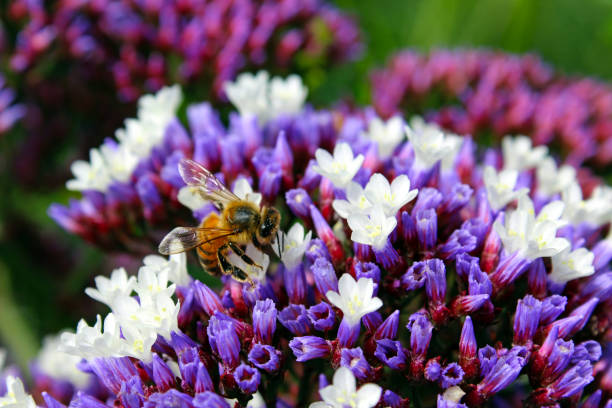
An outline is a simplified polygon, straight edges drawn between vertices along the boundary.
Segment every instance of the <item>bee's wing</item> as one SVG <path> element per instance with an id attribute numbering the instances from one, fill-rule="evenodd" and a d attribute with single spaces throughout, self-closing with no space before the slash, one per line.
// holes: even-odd
<path id="1" fill-rule="evenodd" d="M 224 205 L 232 201 L 237 201 L 241 199 L 229 190 L 208 170 L 201 165 L 194 161 L 189 159 L 182 159 L 179 163 L 179 172 L 187 185 L 198 188 L 199 194 L 205 199 Z"/>
<path id="2" fill-rule="evenodd" d="M 181 253 L 202 245 L 212 241 L 230 236 L 236 234 L 236 231 L 232 229 L 208 228 L 184 227 L 177 227 L 167 234 L 159 245 L 158 249 L 161 254 L 166 255 Z"/>

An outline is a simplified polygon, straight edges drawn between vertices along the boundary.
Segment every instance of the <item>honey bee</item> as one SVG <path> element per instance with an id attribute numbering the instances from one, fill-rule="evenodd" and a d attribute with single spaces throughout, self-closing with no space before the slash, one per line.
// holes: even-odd
<path id="1" fill-rule="evenodd" d="M 221 274 L 230 275 L 238 281 L 253 284 L 253 278 L 244 270 L 229 261 L 231 253 L 239 257 L 245 264 L 256 268 L 263 269 L 248 256 L 242 248 L 251 242 L 258 250 L 269 250 L 278 232 L 281 217 L 279 211 L 271 207 L 260 207 L 249 201 L 241 199 L 229 190 L 209 171 L 198 163 L 188 159 L 182 159 L 179 163 L 179 172 L 187 185 L 195 188 L 196 193 L 204 199 L 212 201 L 221 213 L 211 212 L 198 227 L 177 227 L 165 236 L 159 246 L 159 253 L 166 255 L 180 253 L 195 248 L 201 265 L 211 275 L 217 276 Z"/>

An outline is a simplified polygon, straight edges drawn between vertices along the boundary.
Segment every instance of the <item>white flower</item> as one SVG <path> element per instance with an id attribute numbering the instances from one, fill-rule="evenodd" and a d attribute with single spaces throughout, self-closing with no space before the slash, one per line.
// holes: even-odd
<path id="1" fill-rule="evenodd" d="M 454 168 L 456 157 L 463 144 L 464 138 L 455 134 L 446 132 L 442 129 L 434 122 L 428 123 L 424 121 L 422 117 L 418 116 L 413 116 L 410 121 L 410 127 L 413 131 L 418 133 L 431 132 L 444 132 L 447 143 L 453 148 L 441 159 L 441 167 L 442 171 L 446 172 L 450 171 Z"/>
<path id="2" fill-rule="evenodd" d="M 111 146 L 104 144 L 99 148 L 105 161 L 110 177 L 114 180 L 125 182 L 129 181 L 133 172 L 139 161 L 138 155 L 133 154 L 125 145 Z"/>
<path id="3" fill-rule="evenodd" d="M 333 384 L 326 386 L 318 391 L 324 402 L 317 402 L 310 404 L 310 408 L 344 408 L 348 407 L 357 408 L 372 408 L 377 405 L 382 393 L 382 387 L 372 383 L 363 384 L 357 391 L 356 386 L 356 380 L 350 369 L 346 367 L 340 367 L 335 373 L 333 377 Z"/>
<path id="4" fill-rule="evenodd" d="M 251 399 L 249 400 L 247 404 L 247 408 L 266 408 L 265 402 L 261 394 L 258 391 L 253 394 Z M 225 400 L 229 405 L 230 407 L 234 407 L 235 405 L 238 401 L 237 399 L 233 399 L 225 398 Z M 180 378 L 180 373 L 179 376 Z"/>
<path id="5" fill-rule="evenodd" d="M 250 184 L 247 179 L 243 177 L 239 177 L 235 182 L 232 190 L 234 194 L 240 198 L 248 201 L 254 204 L 259 207 L 262 199 L 262 194 L 254 192 Z"/>
<path id="6" fill-rule="evenodd" d="M 343 189 L 348 185 L 360 168 L 364 160 L 364 156 L 360 154 L 355 157 L 351 148 L 346 142 L 336 144 L 334 149 L 333 156 L 325 150 L 320 148 L 315 152 L 317 163 L 313 168 L 316 172 L 329 179 L 335 187 Z"/>
<path id="7" fill-rule="evenodd" d="M 486 187 L 488 200 L 493 210 L 498 211 L 514 200 L 527 193 L 530 189 L 524 188 L 514 191 L 519 173 L 515 170 L 503 170 L 497 174 L 496 170 L 491 166 L 486 166 L 483 173 L 483 181 Z"/>
<path id="8" fill-rule="evenodd" d="M 417 189 L 410 190 L 410 181 L 406 175 L 401 175 L 395 178 L 391 184 L 382 174 L 378 173 L 371 176 L 365 188 L 364 193 L 370 203 L 375 206 L 380 205 L 383 209 L 386 216 L 395 216 L 399 209 L 415 198 L 418 192 Z"/>
<path id="9" fill-rule="evenodd" d="M 270 257 L 258 249 L 250 242 L 246 247 L 245 254 L 251 258 L 260 267 L 253 265 L 249 265 L 238 256 L 231 251 L 228 259 L 231 264 L 241 269 L 255 282 L 264 282 L 266 278 L 266 274 L 270 263 Z"/>
<path id="10" fill-rule="evenodd" d="M 124 121 L 124 128 L 116 129 L 115 136 L 122 146 L 123 146 L 139 158 L 147 157 L 150 153 L 153 147 L 161 141 L 165 127 L 165 125 L 161 132 L 156 125 L 133 118 L 129 118 Z"/>
<path id="11" fill-rule="evenodd" d="M 187 270 L 187 264 L 186 253 L 182 253 L 170 255 L 169 259 L 158 255 L 149 255 L 144 258 L 143 261 L 144 266 L 139 269 L 150 267 L 153 268 L 157 271 L 161 271 L 163 268 L 167 269 L 167 277 L 169 281 L 178 285 L 185 286 L 189 284 L 192 280 L 192 279 Z"/>
<path id="12" fill-rule="evenodd" d="M 594 272 L 593 260 L 594 262 L 594 254 L 585 248 L 580 248 L 572 252 L 571 253 L 569 247 L 552 257 L 552 270 L 548 277 L 554 282 L 559 283 L 564 283 L 574 279 L 576 279 L 592 275 Z"/>
<path id="13" fill-rule="evenodd" d="M 346 189 L 346 194 L 347 200 L 339 200 L 337 199 L 333 201 L 332 206 L 338 215 L 343 218 L 348 218 L 349 214 L 356 213 L 367 213 L 372 205 L 365 195 L 364 189 L 358 183 L 350 181 Z"/>
<path id="14" fill-rule="evenodd" d="M 504 169 L 520 171 L 537 167 L 540 162 L 545 158 L 548 152 L 548 148 L 544 146 L 533 147 L 530 137 L 520 135 L 515 137 L 505 136 L 502 142 L 502 147 L 504 162 Z"/>
<path id="15" fill-rule="evenodd" d="M 180 188 L 178 193 L 177 198 L 180 203 L 188 208 L 192 211 L 195 211 L 200 209 L 210 201 L 204 199 L 202 195 L 198 193 L 199 187 L 185 186 Z"/>
<path id="16" fill-rule="evenodd" d="M 253 115 L 258 117 L 263 122 L 267 121 L 268 109 L 268 86 L 269 76 L 266 71 L 260 71 L 255 75 L 248 73 L 241 74 L 237 77 L 235 82 L 224 82 L 224 89 L 227 96 L 230 101 L 243 116 Z"/>
<path id="17" fill-rule="evenodd" d="M 285 79 L 276 76 L 270 80 L 268 72 L 260 71 L 255 75 L 248 73 L 244 73 L 238 76 L 235 82 L 224 82 L 224 89 L 229 100 L 243 116 L 256 116 L 261 124 L 276 116 L 283 114 L 294 115 L 302 110 L 308 91 L 299 76 L 291 75 Z"/>
<path id="18" fill-rule="evenodd" d="M 563 226 L 567 224 L 567 221 L 561 218 L 563 214 L 565 206 L 563 202 L 559 200 L 555 200 L 545 205 L 539 212 L 537 217 L 535 221 L 538 222 L 550 221 L 555 222 L 558 228 Z"/>
<path id="19" fill-rule="evenodd" d="M 77 364 L 81 361 L 80 357 L 59 351 L 61 343 L 60 337 L 62 333 L 55 335 L 49 335 L 44 338 L 42 347 L 38 354 L 35 361 L 38 368 L 46 375 L 52 378 L 56 379 L 69 381 L 78 388 L 83 388 L 89 383 L 90 376 L 77 368 Z"/>
<path id="20" fill-rule="evenodd" d="M 311 239 L 312 231 L 308 231 L 306 234 L 303 226 L 296 222 L 287 233 L 283 232 L 280 238 L 281 252 L 279 253 L 279 247 L 277 244 L 273 244 L 272 246 L 277 256 L 279 256 L 284 265 L 288 269 L 292 269 L 298 266 L 302 261 L 303 256 Z"/>
<path id="21" fill-rule="evenodd" d="M 398 116 L 395 116 L 385 122 L 377 117 L 373 118 L 369 123 L 367 132 L 362 132 L 362 137 L 371 140 L 377 144 L 379 156 L 383 159 L 387 159 L 392 154 L 395 149 L 404 139 L 403 122 L 402 118 Z"/>
<path id="22" fill-rule="evenodd" d="M 556 237 L 556 232 L 559 226 L 559 221 L 552 219 L 547 219 L 538 221 L 535 216 L 533 204 L 528 196 L 521 196 L 519 200 L 517 209 L 506 214 L 504 226 L 498 220 L 494 224 L 494 228 L 499 235 L 506 251 L 510 254 L 518 251 L 523 256 L 527 259 L 532 260 L 542 257 L 549 257 L 557 254 L 569 246 L 569 242 L 565 239 Z M 557 210 L 552 207 L 548 211 L 552 214 Z"/>
<path id="23" fill-rule="evenodd" d="M 117 297 L 121 297 L 130 296 L 136 285 L 136 278 L 132 276 L 133 277 L 128 278 L 126 270 L 123 268 L 119 268 L 112 271 L 110 279 L 104 276 L 96 276 L 94 280 L 96 284 L 96 288 L 86 288 L 85 293 L 93 299 L 105 304 L 112 308 L 112 304 Z"/>
<path id="24" fill-rule="evenodd" d="M 67 180 L 66 187 L 70 190 L 74 190 L 78 191 L 91 190 L 105 192 L 111 182 L 109 171 L 105 162 L 99 150 L 94 148 L 90 150 L 90 160 L 89 162 L 81 160 L 76 161 L 71 164 L 71 171 L 76 179 Z"/>
<path id="25" fill-rule="evenodd" d="M 352 241 L 371 246 L 377 250 L 382 250 L 386 245 L 388 237 L 398 224 L 395 216 L 386 216 L 382 206 L 378 205 L 371 208 L 368 214 L 354 213 L 349 215 L 347 221 L 352 231 L 351 238 Z"/>
<path id="26" fill-rule="evenodd" d="M 438 161 L 453 160 L 458 150 L 458 140 L 455 138 L 449 138 L 438 128 L 434 126 L 425 126 L 415 129 L 405 125 L 404 129 L 415 153 L 415 165 L 426 170 L 434 166 Z"/>
<path id="27" fill-rule="evenodd" d="M 159 335 L 168 339 L 172 331 L 178 331 L 178 315 L 180 308 L 180 302 L 174 302 L 172 298 L 176 284 L 168 285 L 170 275 L 177 281 L 187 283 L 185 254 L 174 256 L 168 261 L 156 256 L 145 257 L 144 264 L 139 270 L 138 279 L 127 279 L 127 275 L 123 269 L 114 270 L 110 280 L 102 277 L 96 278 L 97 289 L 88 288 L 87 292 L 90 296 L 107 304 L 112 310 L 104 320 L 104 330 L 99 315 L 95 325 L 91 328 L 83 319 L 78 323 L 76 334 L 64 333 L 61 338 L 63 351 L 83 358 L 131 356 L 148 362 L 152 358 L 151 347 Z M 133 290 L 137 292 L 138 298 L 130 296 Z"/>
<path id="28" fill-rule="evenodd" d="M 297 75 L 291 75 L 284 79 L 275 76 L 270 82 L 269 89 L 269 96 L 271 115 L 276 116 L 282 114 L 294 114 L 299 113 L 302 109 L 308 93 L 308 89 L 303 85 L 301 77 Z"/>
<path id="29" fill-rule="evenodd" d="M 369 278 L 360 278 L 357 282 L 349 273 L 344 273 L 338 283 L 338 293 L 331 291 L 326 292 L 326 296 L 331 303 L 342 310 L 344 318 L 350 326 L 354 326 L 360 323 L 362 317 L 367 314 L 377 310 L 382 306 L 382 301 L 377 297 L 373 297 L 373 281 Z"/>
<path id="30" fill-rule="evenodd" d="M 565 209 L 564 218 L 574 224 L 587 223 L 598 227 L 609 222 L 612 217 L 612 188 L 605 186 L 599 186 L 595 188 L 588 200 L 583 199 L 581 187 L 575 181 L 562 192 L 562 198 L 565 205 Z"/>
<path id="31" fill-rule="evenodd" d="M 571 185 L 576 179 L 576 171 L 571 165 L 564 165 L 558 168 L 553 158 L 549 157 L 545 157 L 540 163 L 536 170 L 537 182 L 537 189 L 538 193 L 546 197 L 549 197 L 555 194 L 563 191 Z"/>
<path id="32" fill-rule="evenodd" d="M 138 117 L 141 121 L 149 123 L 153 126 L 158 127 L 162 137 L 166 127 L 170 120 L 175 117 L 176 112 L 182 101 L 182 92 L 179 85 L 173 85 L 173 86 L 161 88 L 156 94 L 143 95 L 138 102 Z"/>
<path id="33" fill-rule="evenodd" d="M 0 407 L 15 408 L 36 408 L 37 406 L 32 396 L 26 393 L 22 382 L 19 378 L 9 375 L 6 379 L 6 389 L 7 391 L 5 395 L 0 397 Z"/>

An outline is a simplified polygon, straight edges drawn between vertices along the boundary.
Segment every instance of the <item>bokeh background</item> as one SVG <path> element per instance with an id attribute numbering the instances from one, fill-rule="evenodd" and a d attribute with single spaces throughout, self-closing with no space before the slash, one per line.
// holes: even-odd
<path id="1" fill-rule="evenodd" d="M 47 209 L 52 202 L 66 203 L 74 195 L 64 188 L 65 181 L 70 178 L 69 163 L 77 159 L 86 159 L 87 149 L 99 145 L 104 136 L 111 136 L 124 118 L 134 113 L 133 103 L 119 101 L 103 89 L 107 86 L 102 80 L 99 84 L 100 96 L 91 101 L 87 95 L 72 95 L 69 100 L 49 90 L 32 85 L 32 75 L 22 75 L 8 72 L 6 82 L 17 90 L 18 98 L 44 100 L 46 104 L 44 120 L 35 130 L 51 137 L 44 138 L 33 136 L 32 118 L 28 117 L 0 138 L 0 346 L 8 348 L 14 361 L 23 365 L 35 354 L 42 336 L 76 324 L 78 318 L 85 316 L 90 320 L 97 311 L 83 292 L 97 274 L 108 274 L 115 265 L 129 263 L 123 256 L 105 253 L 64 232 L 47 215 Z M 485 47 L 519 53 L 531 52 L 540 56 L 557 70 L 572 75 L 586 75 L 612 81 L 612 1 L 532 0 L 336 0 L 333 4 L 354 17 L 362 32 L 363 47 L 360 56 L 354 61 L 333 67 L 312 66 L 305 78 L 312 90 L 308 100 L 316 105 L 327 105 L 342 99 L 358 104 L 366 104 L 370 102 L 369 74 L 372 69 L 383 66 L 392 53 L 405 48 L 423 51 L 441 47 Z M 0 4 L 0 23 L 8 34 L 5 40 L 10 43 L 17 27 L 8 14 L 9 2 L 2 0 Z M 69 84 L 74 73 L 60 65 L 42 67 L 43 72 L 52 72 L 56 84 Z M 84 100 L 94 105 L 81 107 L 84 112 L 93 107 L 99 114 L 95 121 L 82 116 L 81 109 L 76 109 Z M 204 93 L 197 89 L 187 91 L 188 99 L 201 98 Z M 8 50 L 0 47 L 0 63 L 7 64 Z M 602 174 L 611 174 L 612 170 L 603 168 Z"/>

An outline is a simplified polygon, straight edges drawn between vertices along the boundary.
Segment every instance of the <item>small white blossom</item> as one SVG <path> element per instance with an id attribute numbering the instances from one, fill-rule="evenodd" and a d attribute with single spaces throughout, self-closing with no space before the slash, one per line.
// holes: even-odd
<path id="1" fill-rule="evenodd" d="M 138 118 L 142 121 L 150 124 L 158 129 L 162 137 L 168 123 L 175 117 L 176 112 L 182 101 L 182 92 L 179 85 L 168 86 L 161 88 L 157 93 L 144 95 L 138 100 Z"/>
<path id="2" fill-rule="evenodd" d="M 572 252 L 571 253 L 569 247 L 552 257 L 552 270 L 548 277 L 554 282 L 559 283 L 564 283 L 576 279 L 592 275 L 594 272 L 593 260 L 594 262 L 594 254 L 585 248 L 580 248 Z"/>
<path id="3" fill-rule="evenodd" d="M 112 146 L 105 144 L 103 144 L 100 148 L 101 153 L 105 161 L 110 177 L 114 180 L 125 182 L 129 181 L 133 172 L 139 161 L 139 158 L 124 145 Z"/>
<path id="4" fill-rule="evenodd" d="M 587 223 L 597 227 L 609 222 L 612 217 L 612 188 L 605 186 L 600 186 L 596 187 L 589 198 L 584 201 L 581 188 L 577 182 L 574 182 L 562 192 L 562 197 L 565 207 L 564 218 L 568 221 L 573 224 Z"/>
<path id="5" fill-rule="evenodd" d="M 249 400 L 247 404 L 247 408 L 266 408 L 265 402 L 261 394 L 258 391 L 253 394 L 251 399 Z M 229 405 L 230 407 L 234 407 L 235 405 L 238 401 L 237 399 L 233 399 L 225 398 L 225 400 Z"/>
<path id="6" fill-rule="evenodd" d="M 354 326 L 360 323 L 362 317 L 367 314 L 377 310 L 382 306 L 382 301 L 377 297 L 373 297 L 373 280 L 369 278 L 360 278 L 357 282 L 349 273 L 344 273 L 339 280 L 338 285 L 338 292 L 328 291 L 325 295 L 331 303 L 342 310 L 344 318 L 350 326 Z"/>
<path id="7" fill-rule="evenodd" d="M 62 333 L 55 335 L 49 335 L 44 338 L 42 347 L 35 360 L 37 367 L 46 375 L 52 378 L 70 382 L 78 388 L 82 388 L 86 386 L 90 380 L 90 376 L 77 368 L 78 363 L 82 360 L 80 357 L 59 351 L 61 343 L 60 337 Z"/>
<path id="8" fill-rule="evenodd" d="M 461 399 L 466 393 L 458 386 L 453 386 L 448 388 L 444 391 L 443 396 L 444 400 L 453 402 L 458 403 Z"/>
<path id="9" fill-rule="evenodd" d="M 360 168 L 364 160 L 364 156 L 360 154 L 355 157 L 351 148 L 346 142 L 336 144 L 334 149 L 333 156 L 325 150 L 320 148 L 315 152 L 317 163 L 313 168 L 316 172 L 329 179 L 335 187 L 343 189 L 348 185 Z"/>
<path id="10" fill-rule="evenodd" d="M 362 137 L 371 140 L 377 144 L 379 156 L 383 159 L 388 159 L 397 146 L 403 141 L 405 136 L 403 129 L 404 123 L 401 117 L 395 116 L 385 122 L 377 117 L 373 118 L 369 123 L 367 132 L 362 132 Z"/>
<path id="11" fill-rule="evenodd" d="M 76 161 L 71 164 L 71 171 L 75 178 L 67 181 L 66 186 L 69 190 L 81 191 L 90 190 L 105 192 L 111 182 L 109 171 L 105 162 L 99 150 L 94 148 L 90 150 L 90 162 L 80 160 Z"/>
<path id="12" fill-rule="evenodd" d="M 553 158 L 549 157 L 545 157 L 540 163 L 536 169 L 537 183 L 537 192 L 545 197 L 549 197 L 557 193 L 560 193 L 570 186 L 576 179 L 576 171 L 571 165 L 564 165 L 558 168 Z"/>
<path id="13" fill-rule="evenodd" d="M 183 254 L 165 261 L 156 256 L 148 256 L 139 271 L 138 279 L 127 279 L 127 274 L 121 269 L 114 271 L 110 279 L 100 277 L 96 279 L 97 289 L 88 288 L 87 293 L 92 297 L 105 303 L 111 308 L 111 312 L 105 317 L 103 330 L 100 315 L 92 328 L 83 319 L 79 322 L 76 333 L 64 333 L 61 337 L 62 351 L 84 358 L 129 356 L 148 362 L 152 357 L 151 346 L 159 336 L 170 338 L 171 332 L 178 330 L 178 315 L 180 308 L 180 302 L 174 302 L 172 298 L 176 284 L 168 285 L 170 276 L 178 281 L 186 282 L 186 261 Z M 133 289 L 138 294 L 138 298 L 130 296 Z"/>
<path id="14" fill-rule="evenodd" d="M 558 228 L 563 226 L 567 224 L 567 221 L 562 218 L 565 206 L 563 202 L 559 200 L 555 200 L 547 204 L 540 210 L 536 219 L 536 222 L 541 222 L 548 221 L 555 222 Z"/>
<path id="15" fill-rule="evenodd" d="M 130 296 L 136 285 L 136 278 L 132 276 L 128 278 L 126 270 L 123 268 L 119 268 L 112 271 L 110 279 L 104 276 L 96 276 L 94 280 L 96 284 L 96 288 L 86 288 L 85 293 L 92 298 L 112 308 L 112 304 L 116 298 L 121 297 Z"/>
<path id="16" fill-rule="evenodd" d="M 180 203 L 191 210 L 191 211 L 195 211 L 200 209 L 210 201 L 203 198 L 201 194 L 198 193 L 199 187 L 185 186 L 180 188 L 178 192 L 177 198 Z"/>
<path id="17" fill-rule="evenodd" d="M 260 71 L 255 75 L 248 73 L 239 74 L 234 82 L 229 81 L 224 83 L 224 89 L 227 96 L 230 101 L 243 116 L 253 115 L 258 117 L 263 116 L 267 116 L 268 104 L 268 88 L 269 74 L 265 71 Z"/>
<path id="18" fill-rule="evenodd" d="M 509 254 L 518 252 L 527 259 L 532 260 L 542 257 L 549 257 L 557 254 L 569 246 L 569 242 L 564 238 L 556 238 L 556 232 L 559 226 L 559 222 L 555 220 L 544 220 L 538 221 L 535 216 L 533 204 L 528 196 L 521 196 L 519 200 L 517 209 L 506 214 L 504 226 L 498 220 L 494 224 L 495 231 L 499 234 L 505 249 Z"/>
<path id="19" fill-rule="evenodd" d="M 239 177 L 234 184 L 233 189 L 233 193 L 240 198 L 248 201 L 254 204 L 259 207 L 262 199 L 262 194 L 260 193 L 254 192 L 250 184 L 247 179 L 243 177 Z"/>
<path id="20" fill-rule="evenodd" d="M 282 232 L 282 236 L 280 237 L 281 253 L 278 253 L 278 245 L 272 245 L 277 256 L 279 256 L 287 269 L 292 269 L 298 266 L 302 261 L 303 256 L 310 241 L 311 241 L 312 231 L 308 231 L 306 234 L 303 226 L 296 222 L 290 229 L 288 233 Z"/>
<path id="21" fill-rule="evenodd" d="M 399 209 L 415 198 L 418 193 L 417 189 L 410 190 L 410 181 L 406 175 L 401 175 L 395 178 L 391 184 L 382 174 L 376 173 L 370 177 L 370 179 L 365 188 L 364 193 L 368 200 L 373 205 L 381 205 L 386 216 L 395 216 Z"/>
<path id="22" fill-rule="evenodd" d="M 129 118 L 124 121 L 124 127 L 116 130 L 115 136 L 122 146 L 123 146 L 139 158 L 147 157 L 150 153 L 153 147 L 161 141 L 163 134 L 157 127 L 149 123 L 133 118 Z"/>
<path id="23" fill-rule="evenodd" d="M 426 170 L 432 168 L 438 161 L 453 160 L 457 153 L 458 149 L 458 140 L 455 138 L 449 138 L 438 128 L 434 126 L 426 126 L 419 129 L 414 129 L 405 125 L 405 131 L 415 153 L 415 166 Z"/>
<path id="24" fill-rule="evenodd" d="M 229 100 L 243 116 L 256 116 L 262 124 L 274 117 L 283 114 L 294 115 L 302 110 L 308 91 L 299 76 L 293 75 L 286 78 L 275 77 L 270 80 L 268 73 L 263 70 L 254 75 L 249 73 L 244 73 L 238 76 L 235 82 L 225 82 L 224 89 Z"/>
<path id="25" fill-rule="evenodd" d="M 287 114 L 291 115 L 299 113 L 302 109 L 308 93 L 308 89 L 303 85 L 301 77 L 297 75 L 291 75 L 284 79 L 279 77 L 275 77 L 270 81 L 269 90 L 269 98 L 272 115 L 275 116 L 282 114 Z"/>
<path id="26" fill-rule="evenodd" d="M 317 402 L 310 404 L 309 408 L 344 408 L 348 407 L 355 408 L 372 408 L 376 406 L 380 399 L 382 392 L 382 387 L 372 383 L 363 384 L 358 390 L 356 387 L 356 380 L 351 370 L 346 367 L 341 367 L 334 373 L 333 380 L 333 384 L 327 386 L 319 390 L 323 402 Z"/>
<path id="27" fill-rule="evenodd" d="M 455 134 L 446 132 L 434 122 L 429 123 L 424 121 L 422 117 L 418 116 L 413 116 L 410 121 L 410 127 L 413 131 L 418 133 L 431 132 L 444 132 L 447 143 L 453 148 L 441 159 L 441 168 L 443 172 L 451 171 L 454 167 L 457 155 L 463 144 L 464 138 Z"/>
<path id="28" fill-rule="evenodd" d="M 483 173 L 483 181 L 486 188 L 488 200 L 493 210 L 497 211 L 503 208 L 510 202 L 515 200 L 529 191 L 529 188 L 524 188 L 514 191 L 519 173 L 515 170 L 503 170 L 499 173 L 491 166 L 486 166 Z"/>
<path id="29" fill-rule="evenodd" d="M 533 147 L 531 139 L 523 135 L 514 137 L 506 136 L 502 141 L 502 149 L 504 161 L 504 169 L 521 171 L 537 167 L 546 156 L 548 152 L 548 148 L 545 146 L 541 146 Z"/>
<path id="30" fill-rule="evenodd" d="M 4 396 L 0 396 L 0 407 L 15 408 L 36 408 L 37 406 L 32 396 L 26 393 L 22 382 L 19 378 L 9 375 L 6 379 L 6 393 Z"/>
<path id="31" fill-rule="evenodd" d="M 352 231 L 351 240 L 355 242 L 367 245 L 371 245 L 375 250 L 382 250 L 387 243 L 388 237 L 398 224 L 395 216 L 386 216 L 382 206 L 373 206 L 367 214 L 355 213 L 348 216 L 347 221 Z"/>
<path id="32" fill-rule="evenodd" d="M 157 271 L 166 268 L 168 281 L 169 281 L 177 285 L 186 286 L 192 281 L 192 279 L 187 270 L 187 264 L 186 253 L 182 253 L 169 255 L 169 259 L 158 255 L 149 255 L 144 258 L 143 261 L 144 266 L 139 269 L 150 267 L 153 268 Z"/>
<path id="33" fill-rule="evenodd" d="M 347 200 L 341 200 L 337 199 L 332 202 L 332 206 L 338 215 L 344 219 L 348 218 L 349 214 L 358 213 L 367 213 L 373 204 L 366 198 L 364 190 L 358 183 L 350 181 L 346 189 L 346 194 Z"/>

